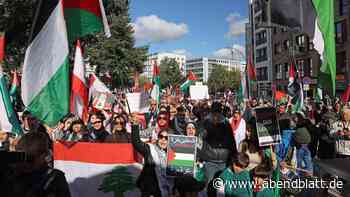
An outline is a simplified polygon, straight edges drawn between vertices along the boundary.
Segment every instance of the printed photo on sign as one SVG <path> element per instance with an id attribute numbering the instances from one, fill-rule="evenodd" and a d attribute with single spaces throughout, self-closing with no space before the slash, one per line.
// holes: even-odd
<path id="1" fill-rule="evenodd" d="M 114 102 L 115 100 L 113 94 L 108 93 L 96 92 L 93 96 L 93 102 L 92 104 L 95 109 L 104 110 L 111 110 Z"/>
<path id="2" fill-rule="evenodd" d="M 281 137 L 278 120 L 277 117 L 277 113 L 275 108 L 257 108 L 255 109 L 256 115 L 256 124 L 257 132 L 259 140 L 259 146 L 266 146 L 274 144 L 277 144 L 281 142 Z"/>
<path id="3" fill-rule="evenodd" d="M 169 140 L 167 152 L 167 165 L 166 172 L 167 176 L 173 177 L 180 176 L 194 176 L 195 163 L 196 153 L 196 143 L 197 139 L 198 138 L 194 137 L 175 135 L 169 135 Z"/>

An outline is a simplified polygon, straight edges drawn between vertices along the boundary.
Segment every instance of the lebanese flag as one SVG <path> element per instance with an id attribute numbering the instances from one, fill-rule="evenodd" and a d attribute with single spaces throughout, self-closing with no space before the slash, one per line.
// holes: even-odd
<path id="1" fill-rule="evenodd" d="M 71 98 L 70 99 L 70 112 L 80 117 L 84 122 L 88 122 L 88 105 L 89 101 L 88 97 L 87 82 L 85 78 L 85 67 L 83 59 L 82 50 L 81 51 L 80 41 L 78 40 L 76 44 L 75 59 L 74 64 L 74 68 L 72 76 Z"/>
<path id="2" fill-rule="evenodd" d="M 86 35 L 100 32 L 104 29 L 106 37 L 110 37 L 111 35 L 110 29 L 108 23 L 102 0 L 64 0 L 64 12 L 67 23 L 68 36 L 70 43 Z"/>
<path id="3" fill-rule="evenodd" d="M 105 197 L 124 196 L 128 197 L 141 196 L 139 191 L 136 186 L 136 180 L 140 173 L 142 168 L 136 153 L 131 144 L 120 144 L 98 143 L 84 143 L 80 142 L 72 144 L 64 144 L 60 142 L 56 142 L 54 145 L 54 167 L 64 172 L 67 180 L 72 197 Z"/>
<path id="4" fill-rule="evenodd" d="M 0 33 L 0 63 L 4 60 L 5 52 L 5 34 L 1 32 Z"/>
<path id="5" fill-rule="evenodd" d="M 94 74 L 93 73 L 90 77 L 89 84 L 89 102 L 92 99 L 93 95 L 98 95 L 96 94 L 101 93 L 112 94 L 112 93 L 102 81 Z"/>

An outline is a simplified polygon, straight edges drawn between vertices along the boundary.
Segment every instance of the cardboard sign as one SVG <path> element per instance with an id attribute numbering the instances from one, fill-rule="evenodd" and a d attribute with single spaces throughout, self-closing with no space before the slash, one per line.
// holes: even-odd
<path id="1" fill-rule="evenodd" d="M 346 155 L 350 156 L 350 139 L 340 139 L 336 141 L 336 149 L 337 153 L 342 155 Z"/>
<path id="2" fill-rule="evenodd" d="M 259 140 L 259 146 L 266 146 L 274 144 L 279 144 L 281 141 L 281 137 L 278 120 L 277 117 L 277 113 L 275 108 L 257 108 L 255 109 L 256 115 L 256 124 L 257 132 Z"/>
<path id="3" fill-rule="evenodd" d="M 140 92 L 136 93 L 128 93 L 126 94 L 126 98 L 127 98 L 131 113 L 136 112 L 145 112 L 148 110 L 149 106 L 149 95 L 145 92 Z"/>
<path id="4" fill-rule="evenodd" d="M 197 85 L 193 86 L 190 86 L 190 96 L 192 100 L 196 100 L 209 99 L 208 86 L 204 85 Z"/>
<path id="5" fill-rule="evenodd" d="M 93 104 L 92 104 L 94 108 L 101 110 L 111 110 L 114 102 L 115 102 L 115 98 L 114 98 L 113 94 L 108 93 L 104 92 L 95 92 L 93 96 Z"/>
<path id="6" fill-rule="evenodd" d="M 195 165 L 196 161 L 196 146 L 197 138 L 193 137 L 177 135 L 168 135 L 168 140 L 167 159 L 167 165 L 166 172 L 167 176 L 173 177 L 182 176 L 194 176 Z"/>

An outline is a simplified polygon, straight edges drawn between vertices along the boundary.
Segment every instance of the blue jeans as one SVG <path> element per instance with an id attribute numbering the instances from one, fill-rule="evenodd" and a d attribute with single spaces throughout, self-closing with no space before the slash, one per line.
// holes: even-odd
<path id="1" fill-rule="evenodd" d="M 305 144 L 304 144 L 298 149 L 297 150 L 296 156 L 297 158 L 297 167 L 303 169 L 313 172 L 313 165 L 311 155 L 311 153 L 307 145 Z M 302 172 L 298 172 L 299 176 L 301 173 Z"/>

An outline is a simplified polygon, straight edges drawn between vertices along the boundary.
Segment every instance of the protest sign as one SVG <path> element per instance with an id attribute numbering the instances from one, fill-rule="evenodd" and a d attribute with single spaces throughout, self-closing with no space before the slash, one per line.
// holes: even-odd
<path id="1" fill-rule="evenodd" d="M 204 85 L 197 85 L 193 86 L 190 86 L 190 97 L 192 100 L 196 100 L 209 99 L 208 86 Z"/>
<path id="2" fill-rule="evenodd" d="M 140 139 L 144 142 L 150 141 L 152 138 L 153 134 L 156 129 L 155 127 L 148 127 L 148 128 L 140 130 Z"/>
<path id="3" fill-rule="evenodd" d="M 94 108 L 101 110 L 111 110 L 114 102 L 115 102 L 115 98 L 114 98 L 113 94 L 105 92 L 95 92 L 93 95 L 93 102 L 92 104 Z"/>
<path id="4" fill-rule="evenodd" d="M 255 109 L 256 115 L 256 124 L 257 132 L 259 140 L 259 146 L 267 146 L 272 144 L 276 144 L 280 143 L 281 139 L 281 137 L 278 120 L 277 117 L 277 113 L 275 108 L 257 108 Z"/>
<path id="5" fill-rule="evenodd" d="M 167 165 L 166 172 L 167 176 L 173 177 L 180 176 L 194 176 L 195 163 L 196 153 L 196 144 L 197 138 L 195 137 L 184 136 L 178 135 L 168 135 L 168 140 L 167 161 Z"/>
<path id="6" fill-rule="evenodd" d="M 129 104 L 130 110 L 131 113 L 136 112 L 145 112 L 148 110 L 149 106 L 149 100 L 150 102 L 149 95 L 145 92 L 139 92 L 137 93 L 127 93 L 126 96 L 127 99 Z"/>

